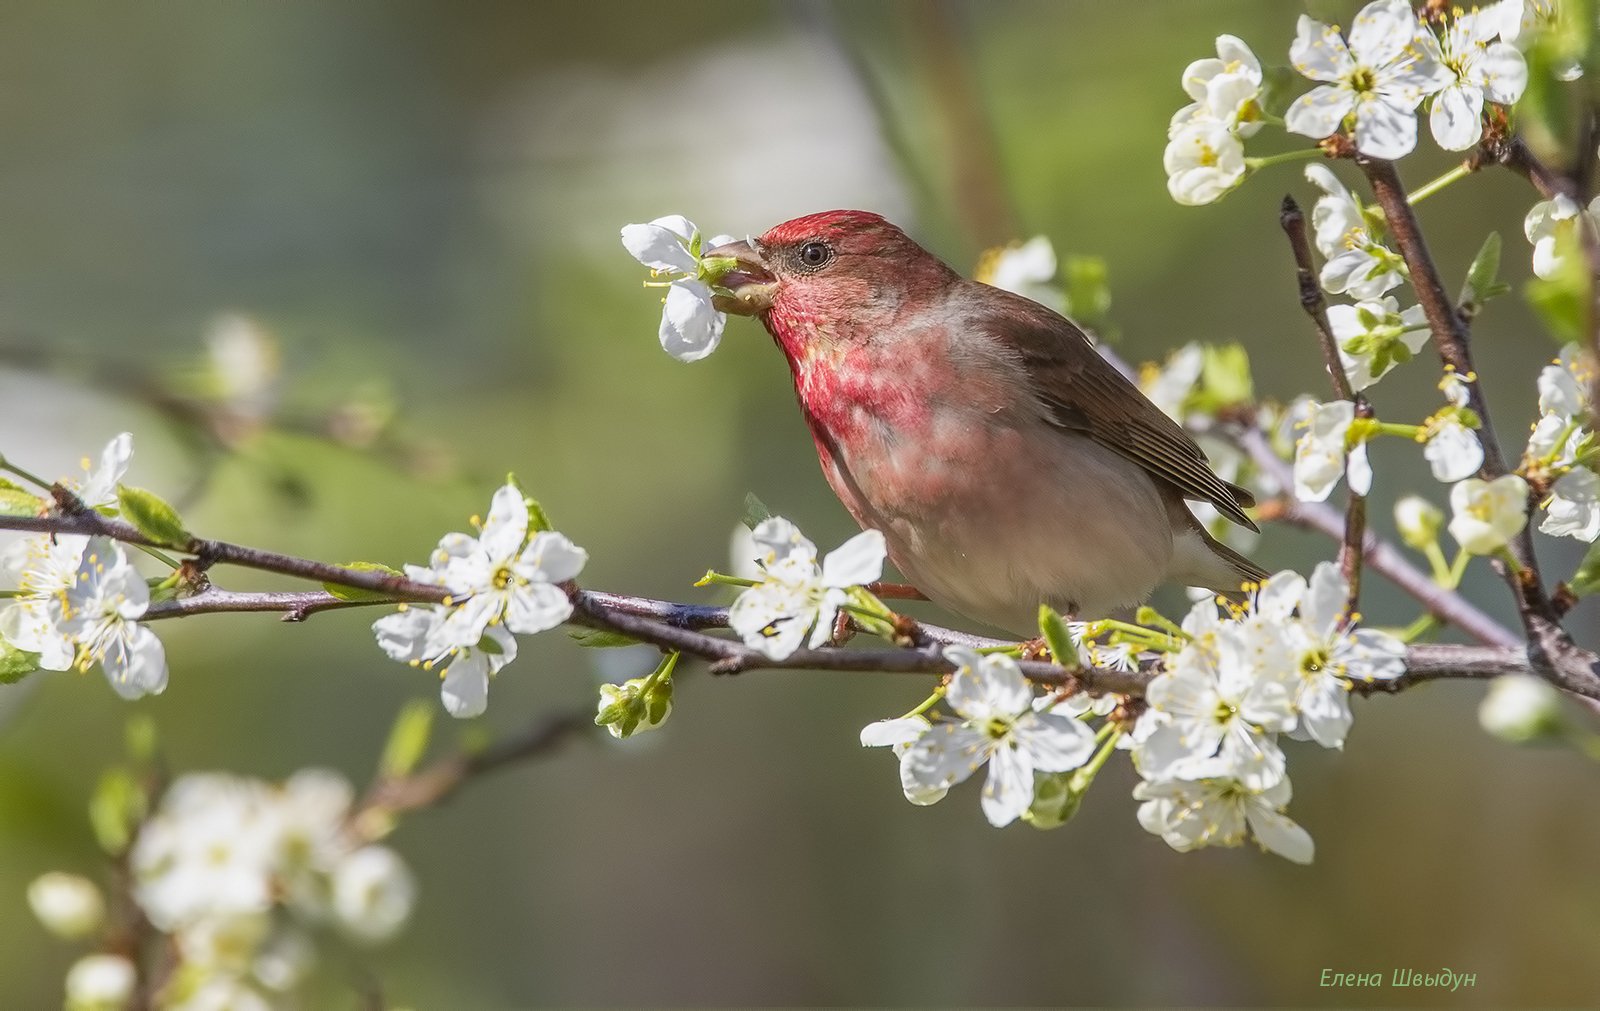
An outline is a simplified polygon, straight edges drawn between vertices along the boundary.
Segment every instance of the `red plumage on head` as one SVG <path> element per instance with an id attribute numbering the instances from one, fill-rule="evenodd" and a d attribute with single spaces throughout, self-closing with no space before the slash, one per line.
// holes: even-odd
<path id="1" fill-rule="evenodd" d="M 787 245 L 812 239 L 839 240 L 858 235 L 887 231 L 903 235 L 898 228 L 876 213 L 857 210 L 830 210 L 805 215 L 774 226 L 760 237 L 762 245 Z"/>

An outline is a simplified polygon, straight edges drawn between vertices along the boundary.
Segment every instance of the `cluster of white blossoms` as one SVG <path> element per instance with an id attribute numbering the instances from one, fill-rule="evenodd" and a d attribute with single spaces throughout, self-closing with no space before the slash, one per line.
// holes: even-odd
<path id="1" fill-rule="evenodd" d="M 1247 168 L 1242 141 L 1256 133 L 1263 124 L 1260 104 L 1263 76 L 1260 63 L 1247 44 L 1232 35 L 1222 35 L 1216 41 L 1217 57 L 1198 60 L 1185 69 L 1180 82 L 1193 101 L 1178 111 L 1168 125 L 1168 143 L 1163 156 L 1170 195 L 1180 204 L 1197 205 L 1214 202 L 1243 180 Z"/>
<path id="2" fill-rule="evenodd" d="M 295 994 L 316 963 L 315 933 L 331 927 L 358 944 L 377 944 L 394 936 L 409 918 L 417 893 L 412 875 L 394 850 L 362 841 L 351 828 L 353 790 L 342 775 L 308 768 L 279 784 L 215 773 L 185 775 L 174 782 L 138 831 L 128 855 L 132 899 L 149 923 L 169 939 L 174 965 L 160 977 L 154 1004 L 163 1008 L 267 1009 L 302 1006 Z M 45 927 L 63 938 L 87 939 L 102 931 L 105 905 L 96 887 L 85 878 L 52 872 L 37 880 L 28 892 L 31 905 Z M 95 954 L 83 958 L 67 976 L 68 1007 L 122 1007 L 131 996 L 137 972 L 121 954 Z"/>
<path id="3" fill-rule="evenodd" d="M 1587 207 L 1581 207 L 1567 195 L 1557 194 L 1554 198 L 1536 203 L 1524 219 L 1524 233 L 1532 248 L 1532 268 L 1535 275 L 1544 279 L 1552 279 L 1560 273 L 1566 258 L 1566 248 L 1576 248 L 1580 238 L 1579 228 L 1588 230 L 1592 236 L 1600 233 L 1600 195 L 1591 200 Z"/>
<path id="4" fill-rule="evenodd" d="M 1524 455 L 1524 469 L 1549 490 L 1541 505 L 1547 512 L 1538 529 L 1551 536 L 1569 536 L 1592 544 L 1600 535 L 1600 477 L 1595 468 L 1600 462 L 1600 447 L 1588 425 L 1588 394 L 1596 376 L 1594 360 L 1574 342 L 1564 346 L 1556 360 L 1542 369 L 1538 381 L 1540 418 L 1531 433 Z"/>
<path id="5" fill-rule="evenodd" d="M 479 716 L 487 706 L 489 679 L 517 657 L 517 644 L 513 634 L 535 634 L 563 624 L 572 614 L 572 603 L 560 584 L 577 578 L 587 560 L 587 553 L 559 532 L 530 528 L 531 505 L 520 488 L 510 481 L 496 491 L 477 537 L 453 531 L 440 540 L 427 566 L 405 565 L 405 574 L 413 580 L 446 588 L 450 594 L 442 604 L 408 604 L 374 623 L 373 630 L 380 648 L 393 659 L 430 670 L 440 669 L 442 704 L 455 717 Z"/>
<path id="6" fill-rule="evenodd" d="M 0 550 L 0 576 L 16 593 L 0 605 L 0 645 L 36 655 L 36 666 L 51 671 L 100 667 L 115 692 L 131 700 L 165 690 L 168 674 L 163 643 L 140 620 L 150 603 L 151 589 L 119 543 L 105 538 L 65 534 L 37 534 L 19 538 Z M 84 461 L 85 478 L 63 482 L 86 506 L 108 515 L 116 515 L 119 485 L 132 457 L 132 435 L 123 432 L 108 443 L 95 467 Z"/>
<path id="7" fill-rule="evenodd" d="M 704 358 L 717 348 L 726 323 L 726 315 L 714 307 L 712 283 L 718 275 L 702 259 L 701 252 L 733 240 L 733 236 L 721 235 L 704 242 L 698 227 L 682 215 L 667 215 L 647 223 L 625 225 L 621 231 L 621 240 L 628 252 L 651 270 L 652 276 L 668 280 L 652 282 L 667 287 L 658 337 L 663 349 L 680 361 L 691 362 Z"/>
<path id="8" fill-rule="evenodd" d="M 1318 85 L 1290 104 L 1281 123 L 1289 132 L 1321 140 L 1347 129 L 1355 148 L 1365 156 L 1395 160 L 1416 147 L 1419 110 L 1426 102 L 1434 140 L 1445 150 L 1464 151 L 1481 140 L 1486 104 L 1513 105 L 1527 87 L 1527 64 L 1515 41 L 1524 45 L 1554 19 L 1528 15 L 1525 0 L 1509 0 L 1480 9 L 1447 11 L 1435 19 L 1421 19 L 1407 0 L 1375 0 L 1357 12 L 1348 34 L 1302 14 L 1288 54 L 1293 68 Z M 1181 84 L 1192 100 L 1170 121 L 1164 159 L 1170 193 L 1178 203 L 1193 205 L 1214 202 L 1239 184 L 1254 165 L 1245 156 L 1243 142 L 1276 118 L 1263 109 L 1263 74 L 1260 61 L 1244 42 L 1228 34 L 1217 38 L 1217 57 L 1198 60 L 1185 70 Z"/>
<path id="9" fill-rule="evenodd" d="M 1222 615 L 1214 599 L 1197 602 L 1173 637 L 1146 692 L 1147 709 L 1124 734 L 1125 718 L 1112 714 L 1120 699 L 1034 693 L 1013 658 L 951 646 L 945 655 L 957 668 L 942 696 L 952 715 L 925 715 L 938 696 L 906 717 L 870 724 L 860 735 L 864 746 L 891 746 L 899 758 L 902 791 L 916 805 L 932 804 L 987 763 L 981 807 L 990 822 L 1001 827 L 1020 818 L 1050 828 L 1069 817 L 1110 749 L 1128 749 L 1143 781 L 1135 789 L 1141 825 L 1180 852 L 1204 846 L 1237 846 L 1252 837 L 1264 848 L 1299 863 L 1312 860 L 1311 837 L 1283 813 L 1291 792 L 1280 736 L 1341 749 L 1353 722 L 1348 698 L 1352 684 L 1397 678 L 1405 671 L 1405 645 L 1385 632 L 1354 627 L 1347 609 L 1348 586 L 1333 563 L 1321 563 L 1308 580 L 1290 571 L 1277 574 L 1256 589 L 1249 606 Z M 1089 726 L 1096 719 L 1106 720 L 1097 732 Z"/>

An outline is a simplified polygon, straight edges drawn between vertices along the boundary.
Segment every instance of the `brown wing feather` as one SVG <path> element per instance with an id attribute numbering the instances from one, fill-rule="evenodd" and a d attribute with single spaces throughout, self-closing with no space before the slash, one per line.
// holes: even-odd
<path id="1" fill-rule="evenodd" d="M 1255 503 L 1248 492 L 1217 477 L 1196 441 L 1096 352 L 1087 338 L 1073 323 L 1036 302 L 995 289 L 985 289 L 980 296 L 965 301 L 983 307 L 974 324 L 1013 346 L 1034 383 L 1036 395 L 1049 410 L 1054 423 L 1063 429 L 1083 434 L 1144 467 L 1149 473 L 1175 487 L 1185 498 L 1210 503 L 1232 521 L 1253 530 L 1258 529 L 1242 508 Z"/>

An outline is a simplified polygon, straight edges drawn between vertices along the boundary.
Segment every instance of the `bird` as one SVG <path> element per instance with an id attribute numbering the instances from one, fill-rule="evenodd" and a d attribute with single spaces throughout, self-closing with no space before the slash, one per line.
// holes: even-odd
<path id="1" fill-rule="evenodd" d="M 860 527 L 882 532 L 890 561 L 931 601 L 972 620 L 1025 635 L 1037 629 L 1041 604 L 1075 618 L 1111 617 L 1143 603 L 1162 582 L 1196 585 L 1238 598 L 1242 586 L 1265 579 L 1265 570 L 1212 537 L 1184 503 L 1208 502 L 1232 522 L 1254 530 L 1251 493 L 1216 476 L 1196 441 L 1099 354 L 1080 328 L 1052 308 L 963 276 L 878 213 L 835 209 L 794 218 L 749 239 L 726 242 L 702 254 L 733 261 L 713 302 L 724 313 L 758 318 L 785 357 L 825 478 Z"/>

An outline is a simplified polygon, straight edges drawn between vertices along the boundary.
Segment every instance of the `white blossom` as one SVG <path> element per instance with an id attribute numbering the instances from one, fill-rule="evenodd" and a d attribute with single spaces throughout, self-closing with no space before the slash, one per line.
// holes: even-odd
<path id="1" fill-rule="evenodd" d="M 1219 199 L 1241 182 L 1246 172 L 1243 147 L 1237 135 L 1221 124 L 1196 122 L 1181 129 L 1170 139 L 1164 153 L 1163 163 L 1168 176 L 1168 192 L 1178 204 L 1193 206 L 1210 203 Z"/>
<path id="2" fill-rule="evenodd" d="M 1409 360 L 1429 340 L 1429 332 L 1420 306 L 1413 306 L 1401 311 L 1394 297 L 1385 296 L 1380 300 L 1364 300 L 1351 305 L 1333 305 L 1327 311 L 1329 325 L 1338 345 L 1340 359 L 1353 390 L 1359 393 L 1373 385 L 1399 363 Z"/>
<path id="3" fill-rule="evenodd" d="M 65 1006 L 68 1011 L 121 1011 L 129 1005 L 137 986 L 137 970 L 128 958 L 121 955 L 94 953 L 80 958 L 70 967 L 65 978 Z"/>
<path id="4" fill-rule="evenodd" d="M 129 700 L 164 691 L 168 674 L 164 649 L 158 637 L 138 621 L 149 605 L 149 591 L 143 578 L 127 560 L 120 545 L 106 538 L 93 538 L 84 549 L 74 585 L 63 593 L 58 628 L 78 644 L 78 664 L 83 670 L 98 662 L 111 686 L 120 695 Z"/>
<path id="5" fill-rule="evenodd" d="M 1273 736 L 1294 726 L 1294 708 L 1286 683 L 1268 675 L 1260 661 L 1271 653 L 1262 635 L 1246 634 L 1236 623 L 1228 623 L 1193 641 L 1167 660 L 1166 669 L 1151 682 L 1145 694 L 1151 708 L 1168 717 L 1133 754 L 1141 775 L 1151 780 L 1231 778 L 1260 789 L 1284 777 L 1286 761 Z M 1215 609 L 1204 601 L 1198 607 Z"/>
<path id="6" fill-rule="evenodd" d="M 1041 235 L 1019 245 L 1015 244 L 994 251 L 983 258 L 977 276 L 979 281 L 1023 296 L 1059 312 L 1065 312 L 1065 296 L 1057 281 L 1058 261 L 1049 237 Z"/>
<path id="7" fill-rule="evenodd" d="M 1541 36 L 1557 27 L 1560 16 L 1559 0 L 1502 0 L 1492 8 L 1497 16 L 1499 33 L 1505 42 L 1512 43 L 1520 50 L 1526 51 Z M 1568 56 L 1566 62 L 1555 65 L 1555 75 L 1559 81 L 1568 82 L 1583 76 L 1583 67 L 1580 61 Z"/>
<path id="8" fill-rule="evenodd" d="M 944 655 L 957 666 L 945 699 L 960 719 L 939 722 L 915 740 L 903 760 L 904 776 L 923 791 L 946 789 L 969 778 L 983 763 L 990 765 L 980 804 L 988 821 L 998 827 L 1012 823 L 1027 810 L 1034 796 L 1034 772 L 1064 772 L 1084 764 L 1095 748 L 1094 734 L 1080 721 L 1064 715 L 1034 711 L 1032 690 L 1014 660 L 1001 654 L 982 656 L 966 647 L 948 646 Z"/>
<path id="9" fill-rule="evenodd" d="M 1493 7 L 1453 14 L 1439 39 L 1439 51 L 1431 54 L 1452 78 L 1432 99 L 1430 125 L 1436 142 L 1447 151 L 1463 151 L 1477 144 L 1481 138 L 1484 101 L 1505 105 L 1515 104 L 1526 87 L 1528 74 L 1525 59 L 1515 46 L 1495 39 L 1501 30 L 1500 12 Z"/>
<path id="10" fill-rule="evenodd" d="M 1244 137 L 1254 135 L 1262 125 L 1259 102 L 1263 78 L 1260 63 L 1247 44 L 1233 35 L 1221 35 L 1216 40 L 1217 57 L 1194 61 L 1184 71 L 1181 80 L 1183 88 L 1193 101 L 1173 115 L 1169 128 L 1169 137 L 1175 136 L 1186 128 L 1196 124 L 1219 125 Z"/>
<path id="11" fill-rule="evenodd" d="M 1424 455 L 1430 465 L 1434 478 L 1443 483 L 1453 483 L 1477 473 L 1483 464 L 1484 452 L 1477 434 L 1462 423 L 1458 415 L 1451 413 L 1435 418 L 1428 427 L 1429 434 L 1424 447 Z"/>
<path id="12" fill-rule="evenodd" d="M 1489 482 L 1471 477 L 1452 486 L 1450 498 L 1453 513 L 1448 530 L 1464 550 L 1479 555 L 1493 554 L 1502 548 L 1526 526 L 1528 486 L 1524 479 L 1512 473 Z"/>
<path id="13" fill-rule="evenodd" d="M 1596 196 L 1585 210 L 1565 194 L 1558 194 L 1551 199 L 1535 203 L 1524 219 L 1524 234 L 1533 247 L 1532 268 L 1536 276 L 1546 279 L 1554 278 L 1562 267 L 1562 244 L 1574 237 L 1574 230 L 1580 226 L 1595 230 L 1600 214 L 1600 196 Z"/>
<path id="14" fill-rule="evenodd" d="M 1422 550 L 1437 541 L 1438 534 L 1444 523 L 1444 512 L 1431 502 L 1416 495 L 1406 495 L 1396 502 L 1394 511 L 1397 528 L 1403 541 L 1412 548 Z"/>
<path id="15" fill-rule="evenodd" d="M 1190 342 L 1169 355 L 1163 366 L 1148 365 L 1141 371 L 1140 386 L 1145 396 L 1171 418 L 1181 423 L 1185 420 L 1184 408 L 1200 377 L 1204 363 L 1204 349 L 1196 342 Z"/>
<path id="16" fill-rule="evenodd" d="M 552 531 L 540 531 L 529 536 L 529 511 L 522 491 L 509 482 L 495 491 L 490 510 L 477 539 L 455 535 L 442 539 L 433 559 L 439 582 L 452 591 L 451 610 L 437 632 L 439 644 L 456 647 L 475 647 L 490 627 L 502 623 L 514 634 L 534 634 L 558 626 L 572 614 L 572 604 L 559 584 L 577 577 L 587 560 L 587 553 L 562 534 Z"/>
<path id="17" fill-rule="evenodd" d="M 1380 630 L 1346 627 L 1349 585 L 1336 564 L 1324 561 L 1316 566 L 1309 582 L 1294 572 L 1280 572 L 1262 584 L 1253 602 L 1253 619 L 1280 633 L 1273 645 L 1283 649 L 1283 660 L 1273 657 L 1265 661 L 1270 668 L 1286 660 L 1292 683 L 1295 723 L 1291 733 L 1330 748 L 1342 747 L 1352 721 L 1348 698 L 1351 683 L 1391 680 L 1405 673 L 1406 644 Z"/>
<path id="18" fill-rule="evenodd" d="M 377 943 L 392 937 L 408 920 L 415 903 L 416 883 L 408 868 L 393 850 L 383 846 L 369 845 L 347 855 L 332 872 L 332 907 L 340 926 L 354 937 L 366 943 Z"/>
<path id="19" fill-rule="evenodd" d="M 1325 192 L 1313 206 L 1312 220 L 1316 247 L 1326 259 L 1318 279 L 1325 290 L 1333 294 L 1345 294 L 1364 302 L 1380 299 L 1388 291 L 1403 283 L 1407 275 L 1403 259 L 1374 238 L 1360 203 L 1325 164 L 1311 164 L 1305 170 L 1306 178 Z M 1411 323 L 1417 318 L 1401 316 L 1404 323 Z"/>
<path id="20" fill-rule="evenodd" d="M 1304 432 L 1296 442 L 1293 470 L 1295 496 L 1302 501 L 1324 501 L 1340 478 L 1348 473 L 1351 489 L 1363 496 L 1370 491 L 1372 474 L 1364 440 L 1346 452 L 1350 429 L 1355 417 L 1355 407 L 1351 401 L 1340 401 L 1311 405 Z"/>
<path id="21" fill-rule="evenodd" d="M 27 900 L 32 911 L 41 924 L 54 935 L 68 940 L 86 938 L 100 928 L 105 916 L 105 904 L 99 889 L 93 882 L 83 876 L 61 872 L 49 872 L 34 880 L 27 888 Z"/>
<path id="22" fill-rule="evenodd" d="M 628 252 L 651 269 L 653 275 L 674 277 L 668 284 L 658 336 L 663 349 L 682 362 L 697 361 L 711 354 L 719 344 L 726 322 L 726 315 L 714 307 L 712 290 L 703 278 L 700 260 L 702 243 L 699 228 L 681 215 L 667 215 L 646 224 L 630 224 L 621 229 L 621 239 Z M 709 248 L 731 240 L 730 236 L 719 236 L 704 244 Z"/>
<path id="23" fill-rule="evenodd" d="M 454 633 L 444 631 L 449 612 L 441 607 L 411 604 L 374 622 L 373 629 L 380 648 L 393 659 L 429 670 L 440 669 L 442 703 L 450 714 L 459 718 L 471 718 L 482 714 L 486 708 L 490 678 L 515 659 L 518 651 L 517 641 L 503 625 L 490 625 L 472 645 L 452 645 Z"/>
<path id="24" fill-rule="evenodd" d="M 133 451 L 131 433 L 124 432 L 114 437 L 103 450 L 97 466 L 91 469 L 89 459 L 84 459 L 82 464 L 87 476 L 80 482 L 66 482 L 89 509 L 114 510 L 118 503 L 117 488 L 127 470 Z"/>
<path id="25" fill-rule="evenodd" d="M 1169 780 L 1141 783 L 1135 787 L 1134 798 L 1143 802 L 1137 814 L 1141 826 L 1160 837 L 1180 853 L 1207 846 L 1240 846 L 1249 834 L 1265 850 L 1302 864 L 1310 864 L 1315 850 L 1309 834 L 1282 812 L 1291 798 L 1290 780 L 1283 778 L 1263 790 L 1252 790 L 1235 781 L 1223 778 L 1199 781 Z"/>
<path id="26" fill-rule="evenodd" d="M 175 781 L 163 797 L 159 810 L 142 826 L 130 856 L 135 898 L 151 922 L 163 931 L 172 932 L 204 919 L 227 918 L 264 912 L 272 906 L 274 869 L 279 855 L 280 827 L 264 784 L 218 774 L 190 774 Z"/>
<path id="27" fill-rule="evenodd" d="M 1540 412 L 1556 415 L 1568 420 L 1582 416 L 1587 412 L 1587 386 L 1593 378 L 1593 370 L 1584 353 L 1575 342 L 1564 345 L 1555 361 L 1542 369 L 1537 381 Z"/>
<path id="28" fill-rule="evenodd" d="M 72 636 L 61 627 L 62 603 L 67 592 L 77 586 L 79 566 L 89 538 L 83 536 L 62 534 L 52 536 L 40 534 L 15 541 L 0 552 L 0 569 L 16 586 L 19 596 L 0 606 L 0 636 L 16 648 L 38 653 L 40 668 L 65 672 L 77 661 L 77 645 Z"/>
<path id="29" fill-rule="evenodd" d="M 729 626 L 750 646 L 777 660 L 792 655 L 811 632 L 809 644 L 814 649 L 829 640 L 838 608 L 849 600 L 848 589 L 879 579 L 887 550 L 882 533 L 871 529 L 856 535 L 817 563 L 815 546 L 788 520 L 772 516 L 755 527 L 752 537 L 761 554 L 757 559 L 764 575 L 761 582 L 744 590 L 729 609 Z"/>
<path id="30" fill-rule="evenodd" d="M 1594 542 L 1600 535 L 1600 475 L 1586 468 L 1576 467 L 1559 477 L 1551 487 L 1549 497 L 1545 504 L 1547 515 L 1538 528 L 1541 532 L 1554 536 L 1569 536 L 1585 542 Z"/>
<path id="31" fill-rule="evenodd" d="M 1356 14 L 1347 42 L 1334 28 L 1301 15 L 1290 54 L 1295 69 L 1312 80 L 1326 82 L 1294 101 L 1285 115 L 1287 130 L 1317 139 L 1331 135 L 1353 114 L 1355 147 L 1366 156 L 1387 159 L 1401 158 L 1416 146 L 1416 109 L 1423 98 L 1448 84 L 1451 75 L 1430 56 L 1431 43 L 1406 0 L 1375 0 Z"/>
<path id="32" fill-rule="evenodd" d="M 902 791 L 909 802 L 921 806 L 927 806 L 942 800 L 948 792 L 948 787 L 938 785 L 925 787 L 910 775 L 907 759 L 913 744 L 929 730 L 932 724 L 922 715 L 877 721 L 864 727 L 859 735 L 862 747 L 890 747 L 899 760 Z"/>
<path id="33" fill-rule="evenodd" d="M 1517 674 L 1496 677 L 1478 708 L 1479 723 L 1487 733 L 1510 743 L 1523 744 L 1557 734 L 1564 723 L 1559 694 L 1550 684 L 1534 676 Z"/>

